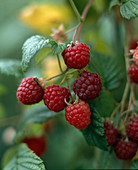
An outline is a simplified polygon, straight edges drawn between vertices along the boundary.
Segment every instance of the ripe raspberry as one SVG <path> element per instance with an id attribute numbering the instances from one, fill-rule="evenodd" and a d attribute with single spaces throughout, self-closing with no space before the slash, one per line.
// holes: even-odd
<path id="1" fill-rule="evenodd" d="M 43 136 L 39 136 L 41 137 L 33 137 L 25 138 L 23 142 L 27 144 L 27 145 L 34 153 L 40 157 L 46 150 L 47 146 L 46 138 Z"/>
<path id="2" fill-rule="evenodd" d="M 68 68 L 80 69 L 83 68 L 89 63 L 90 59 L 90 48 L 84 43 L 79 43 L 74 46 L 67 47 L 62 53 L 62 55 L 66 64 Z"/>
<path id="3" fill-rule="evenodd" d="M 49 86 L 45 88 L 43 99 L 46 106 L 51 110 L 56 112 L 60 112 L 61 111 L 65 108 L 66 104 L 64 100 L 65 98 L 67 102 L 68 100 L 69 102 L 69 98 L 70 94 L 67 88 L 63 87 L 61 87 L 57 85 L 52 84 L 52 85 Z"/>
<path id="4" fill-rule="evenodd" d="M 113 127 L 113 125 L 108 123 L 108 122 L 105 121 L 104 124 L 104 129 L 105 127 L 104 132 L 104 133 L 107 138 L 108 146 L 110 146 L 116 143 L 117 141 L 118 133 L 119 133 L 117 129 Z"/>
<path id="5" fill-rule="evenodd" d="M 78 95 L 80 99 L 85 100 L 92 100 L 96 98 L 100 95 L 101 87 L 102 87 L 101 78 L 97 75 L 99 74 L 95 73 L 88 72 L 85 70 L 84 70 L 80 78 L 74 81 L 73 84 L 73 89 L 74 93 Z"/>
<path id="6" fill-rule="evenodd" d="M 118 158 L 118 159 L 125 160 L 131 160 L 134 156 L 136 154 L 137 148 L 137 144 L 133 142 L 129 141 L 120 141 L 122 140 L 118 141 L 115 145 L 114 149 L 115 153 Z"/>
<path id="7" fill-rule="evenodd" d="M 138 45 L 135 50 L 133 55 L 133 59 L 136 63 L 138 66 Z"/>
<path id="8" fill-rule="evenodd" d="M 135 117 L 135 118 L 131 120 L 129 124 L 127 125 L 126 130 L 127 133 L 129 138 L 133 139 L 135 142 L 138 142 L 138 116 Z"/>
<path id="9" fill-rule="evenodd" d="M 138 65 L 134 64 L 136 65 L 129 66 L 128 70 L 128 74 L 131 80 L 132 81 L 136 83 L 137 85 L 138 83 Z"/>
<path id="10" fill-rule="evenodd" d="M 85 104 L 85 101 L 80 100 L 78 104 L 73 105 L 69 106 L 66 107 L 65 112 L 66 119 L 70 124 L 75 126 L 76 128 L 81 129 L 85 128 L 89 125 L 91 121 L 90 118 L 91 114 L 89 106 L 86 102 Z"/>
<path id="11" fill-rule="evenodd" d="M 37 78 L 31 77 L 27 77 L 23 79 L 20 85 L 17 90 L 17 98 L 19 101 L 20 102 L 26 105 L 29 105 L 34 104 L 40 102 L 43 98 L 44 90 L 43 92 L 42 86 L 41 88 L 37 81 Z"/>

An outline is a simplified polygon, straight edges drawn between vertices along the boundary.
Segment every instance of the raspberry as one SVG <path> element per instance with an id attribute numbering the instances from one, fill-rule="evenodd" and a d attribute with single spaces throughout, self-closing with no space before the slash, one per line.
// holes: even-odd
<path id="1" fill-rule="evenodd" d="M 86 103 L 85 102 L 85 101 L 80 100 L 78 104 L 73 105 L 69 106 L 66 107 L 65 112 L 66 119 L 70 124 L 75 126 L 77 129 L 81 129 L 85 128 L 89 125 L 91 121 L 90 118 L 91 114 L 89 105 Z"/>
<path id="2" fill-rule="evenodd" d="M 129 138 L 133 139 L 135 142 L 138 142 L 138 116 L 135 117 L 135 118 L 131 120 L 129 124 L 127 125 L 126 130 L 127 133 Z"/>
<path id="3" fill-rule="evenodd" d="M 25 138 L 23 142 L 27 144 L 27 145 L 36 155 L 40 156 L 46 151 L 47 145 L 46 138 L 43 136 L 39 136 L 41 137 L 33 137 Z"/>
<path id="4" fill-rule="evenodd" d="M 117 141 L 118 133 L 119 133 L 117 129 L 113 127 L 113 125 L 108 123 L 108 122 L 105 121 L 104 124 L 104 129 L 105 127 L 104 132 L 104 133 L 107 138 L 108 146 L 110 146 L 116 143 Z"/>
<path id="5" fill-rule="evenodd" d="M 134 156 L 136 154 L 137 148 L 137 144 L 133 142 L 129 141 L 120 141 L 122 140 L 118 141 L 115 145 L 114 149 L 115 153 L 118 158 L 118 159 L 125 160 L 131 160 Z"/>
<path id="6" fill-rule="evenodd" d="M 23 79 L 20 85 L 17 90 L 17 98 L 19 101 L 20 102 L 26 105 L 29 105 L 34 104 L 40 102 L 43 98 L 44 91 L 43 91 L 42 87 L 38 84 L 37 79 L 38 78 L 31 77 L 27 77 Z"/>
<path id="7" fill-rule="evenodd" d="M 73 84 L 73 89 L 74 93 L 78 95 L 80 99 L 85 100 L 92 100 L 96 98 L 100 95 L 101 87 L 102 87 L 101 78 L 97 75 L 99 74 L 95 73 L 88 72 L 85 70 L 84 70 L 80 78 L 74 81 Z"/>
<path id="8" fill-rule="evenodd" d="M 138 84 L 138 65 L 134 64 L 136 65 L 129 66 L 128 70 L 128 74 L 131 80 L 132 81 L 137 84 Z"/>
<path id="9" fill-rule="evenodd" d="M 64 57 L 65 64 L 66 64 L 68 68 L 80 69 L 83 68 L 89 63 L 90 59 L 90 48 L 84 43 L 80 43 L 76 44 L 77 45 L 67 47 L 62 53 L 63 59 Z"/>
<path id="10" fill-rule="evenodd" d="M 135 50 L 133 55 L 133 59 L 136 63 L 138 66 L 138 45 Z"/>
<path id="11" fill-rule="evenodd" d="M 68 100 L 69 102 L 69 98 L 70 94 L 67 88 L 63 87 L 61 87 L 57 85 L 52 84 L 52 85 L 49 86 L 45 88 L 43 99 L 46 106 L 51 110 L 56 112 L 60 112 L 61 111 L 65 108 L 66 104 L 64 100 L 65 98 L 67 102 Z"/>

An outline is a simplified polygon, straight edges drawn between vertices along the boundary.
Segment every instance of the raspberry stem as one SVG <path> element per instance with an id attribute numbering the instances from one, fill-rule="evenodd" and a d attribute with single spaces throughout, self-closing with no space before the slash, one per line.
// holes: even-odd
<path id="1" fill-rule="evenodd" d="M 59 67 L 61 72 L 63 72 L 61 65 L 60 59 L 58 53 L 57 56 Z"/>
<path id="2" fill-rule="evenodd" d="M 117 111 L 117 109 L 118 111 L 121 105 L 120 103 L 114 110 L 111 115 L 110 120 L 112 120 L 115 115 Z"/>

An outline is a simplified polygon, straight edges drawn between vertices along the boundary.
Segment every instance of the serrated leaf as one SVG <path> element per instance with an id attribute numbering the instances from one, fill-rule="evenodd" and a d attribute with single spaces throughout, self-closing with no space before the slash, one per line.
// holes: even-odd
<path id="1" fill-rule="evenodd" d="M 0 73 L 7 75 L 12 75 L 17 77 L 22 75 L 21 62 L 17 60 L 13 59 L 14 60 L 8 59 L 1 59 L 0 62 Z"/>
<path id="2" fill-rule="evenodd" d="M 102 79 L 102 83 L 104 87 L 105 86 L 107 90 L 112 90 L 120 86 L 121 82 L 122 82 L 123 76 L 121 73 L 121 69 L 117 63 L 115 58 L 99 53 L 95 52 L 91 52 L 92 58 L 88 66 L 91 71 L 96 72 L 97 72 Z"/>
<path id="3" fill-rule="evenodd" d="M 134 18 L 138 16 L 138 0 L 125 0 L 125 3 L 120 6 L 120 10 L 121 14 L 124 18 L 129 19 Z"/>
<path id="4" fill-rule="evenodd" d="M 110 9 L 115 6 L 118 5 L 120 6 L 122 4 L 118 1 L 120 0 L 112 0 L 110 3 L 109 9 Z"/>
<path id="5" fill-rule="evenodd" d="M 20 144 L 16 149 L 15 155 L 13 157 L 4 169 L 5 170 L 17 170 L 15 169 L 20 170 L 45 170 L 45 167 L 42 160 L 25 145 L 27 144 Z"/>
<path id="6" fill-rule="evenodd" d="M 92 111 L 91 120 L 90 126 L 89 124 L 88 127 L 82 130 L 81 130 L 88 144 L 91 145 L 99 147 L 99 148 L 104 150 L 108 150 L 107 144 L 106 137 L 104 134 L 104 126 L 103 121 L 99 114 L 96 110 Z"/>
<path id="7" fill-rule="evenodd" d="M 57 54 L 61 53 L 64 49 L 66 47 L 64 43 L 59 44 L 52 40 L 48 39 L 47 38 L 42 36 L 36 35 L 37 36 L 33 36 L 26 41 L 23 46 L 22 49 L 23 56 L 22 57 L 22 69 L 25 73 L 26 72 L 28 68 L 32 58 L 36 56 L 39 52 L 42 49 L 46 47 L 48 47 L 48 51 L 49 51 L 49 48 L 51 48 L 54 55 Z M 48 54 L 50 52 L 46 53 Z"/>
<path id="8" fill-rule="evenodd" d="M 106 90 L 102 90 L 99 97 L 94 100 L 89 101 L 89 104 L 98 111 L 99 114 L 103 117 L 109 117 L 112 113 L 115 107 L 115 103 L 113 98 L 110 92 Z"/>
<path id="9" fill-rule="evenodd" d="M 138 169 L 138 159 L 134 161 L 133 162 L 131 166 L 130 169 Z"/>

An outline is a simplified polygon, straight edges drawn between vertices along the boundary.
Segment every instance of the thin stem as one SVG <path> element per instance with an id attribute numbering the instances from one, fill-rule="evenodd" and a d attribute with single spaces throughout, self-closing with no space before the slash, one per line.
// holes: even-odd
<path id="1" fill-rule="evenodd" d="M 129 101 L 127 113 L 125 118 L 124 123 L 127 121 L 129 114 L 130 107 L 132 102 L 132 89 L 133 91 L 132 86 L 131 84 L 131 89 Z"/>
<path id="2" fill-rule="evenodd" d="M 61 65 L 60 59 L 58 53 L 57 56 L 59 67 L 61 72 L 63 72 Z"/>
<path id="3" fill-rule="evenodd" d="M 129 89 L 130 85 L 130 82 L 127 82 L 126 85 L 122 99 L 121 104 L 121 114 L 123 112 L 125 105 L 125 103 Z"/>
<path id="4" fill-rule="evenodd" d="M 89 9 L 94 1 L 95 0 L 90 0 L 88 4 L 86 6 L 82 14 L 81 19 L 82 19 L 80 23 L 78 35 L 77 40 L 78 42 L 80 39 L 80 38 L 82 27 L 82 23 L 84 20 Z"/>
<path id="5" fill-rule="evenodd" d="M 123 112 L 122 112 L 120 116 L 121 117 L 128 112 L 129 112 L 129 113 L 133 111 L 134 110 L 127 110 Z"/>
<path id="6" fill-rule="evenodd" d="M 74 0 L 69 0 L 72 7 L 75 13 L 79 20 L 80 21 L 81 21 L 81 17 L 79 12 L 77 8 L 76 7 L 76 6 L 73 1 Z"/>
<path id="7" fill-rule="evenodd" d="M 89 9 L 94 1 L 95 0 L 90 0 L 88 4 L 86 6 L 81 17 L 83 19 L 85 19 L 87 13 Z"/>
<path id="8" fill-rule="evenodd" d="M 70 89 L 67 78 L 64 80 L 66 80 L 67 86 L 71 96 L 71 103 L 75 102 L 74 101 L 73 97 L 72 97 Z"/>
<path id="9" fill-rule="evenodd" d="M 121 104 L 119 104 L 114 110 L 111 115 L 110 120 L 112 120 L 116 113 L 119 108 L 120 108 Z"/>
<path id="10" fill-rule="evenodd" d="M 47 82 L 62 75 L 66 73 L 68 70 L 68 68 L 67 68 L 63 71 L 61 71 L 63 72 L 59 74 L 49 78 L 49 79 L 42 78 L 38 79 L 38 81 L 42 88 L 45 89 L 45 86 Z"/>

